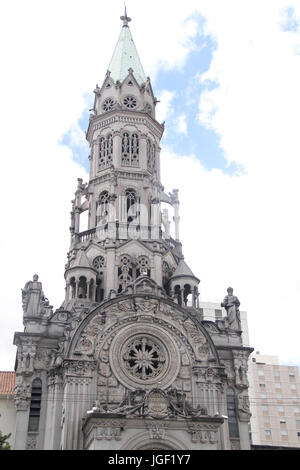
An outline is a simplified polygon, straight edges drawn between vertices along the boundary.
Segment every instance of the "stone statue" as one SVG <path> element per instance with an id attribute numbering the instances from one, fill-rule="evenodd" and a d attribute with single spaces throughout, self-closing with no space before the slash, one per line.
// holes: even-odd
<path id="1" fill-rule="evenodd" d="M 229 328 L 236 330 L 240 330 L 241 328 L 240 315 L 239 309 L 240 303 L 237 297 L 233 295 L 233 290 L 230 286 L 227 290 L 228 295 L 226 295 L 222 303 L 221 302 L 221 307 L 224 307 L 227 313 L 227 318 L 229 326 Z"/>

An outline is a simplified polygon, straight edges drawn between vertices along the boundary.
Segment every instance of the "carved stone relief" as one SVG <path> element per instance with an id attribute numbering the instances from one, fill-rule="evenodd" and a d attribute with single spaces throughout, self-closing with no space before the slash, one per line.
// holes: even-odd
<path id="1" fill-rule="evenodd" d="M 191 441 L 194 443 L 211 444 L 215 444 L 217 441 L 217 432 L 219 425 L 214 424 L 196 423 L 189 423 L 188 426 L 189 431 L 191 434 Z"/>
<path id="2" fill-rule="evenodd" d="M 14 400 L 17 411 L 25 411 L 28 409 L 30 401 L 31 393 L 31 386 L 30 384 L 26 382 L 26 380 L 23 376 L 17 375 L 16 380 L 16 385 L 14 391 Z"/>
<path id="3" fill-rule="evenodd" d="M 235 376 L 235 383 L 236 387 L 241 388 L 247 388 L 249 387 L 249 383 L 247 378 L 248 364 L 248 354 L 243 351 L 233 351 L 233 361 Z"/>
<path id="4" fill-rule="evenodd" d="M 249 397 L 246 391 L 243 391 L 238 394 L 238 412 L 239 420 L 242 421 L 248 422 L 249 421 L 251 417 L 250 406 Z"/>

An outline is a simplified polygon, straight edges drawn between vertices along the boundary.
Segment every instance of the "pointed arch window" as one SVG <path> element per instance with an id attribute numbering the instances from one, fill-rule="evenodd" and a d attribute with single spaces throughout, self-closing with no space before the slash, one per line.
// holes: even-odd
<path id="1" fill-rule="evenodd" d="M 239 436 L 239 432 L 237 416 L 236 405 L 236 400 L 235 393 L 233 388 L 228 388 L 226 393 L 227 403 L 228 424 L 229 430 L 229 434 L 230 438 L 238 438 Z"/>
<path id="2" fill-rule="evenodd" d="M 136 277 L 142 276 L 146 276 L 150 277 L 150 261 L 148 257 L 146 256 L 141 256 L 137 259 L 136 268 Z"/>
<path id="3" fill-rule="evenodd" d="M 125 254 L 120 259 L 120 264 L 118 270 L 118 278 L 119 284 L 118 293 L 120 293 L 125 290 L 127 286 L 133 279 L 133 268 L 132 261 L 130 256 Z"/>
<path id="4" fill-rule="evenodd" d="M 105 275 L 106 263 L 104 256 L 100 255 L 93 259 L 93 266 L 97 271 L 97 276 L 95 290 L 95 301 L 97 302 L 101 302 L 104 298 L 104 279 Z"/>
<path id="5" fill-rule="evenodd" d="M 109 195 L 108 191 L 103 191 L 100 195 L 96 205 L 96 226 L 106 224 L 107 222 L 108 213 L 109 209 Z"/>
<path id="6" fill-rule="evenodd" d="M 39 428 L 40 413 L 41 407 L 42 388 L 42 384 L 41 379 L 37 378 L 32 382 L 32 387 L 31 396 L 29 416 L 28 428 L 28 432 L 38 432 Z"/>
<path id="7" fill-rule="evenodd" d="M 130 222 L 137 218 L 138 214 L 138 198 L 135 190 L 131 189 L 127 189 L 125 193 L 126 205 L 127 217 L 127 221 Z"/>
<path id="8" fill-rule="evenodd" d="M 113 156 L 113 138 L 112 134 L 108 134 L 106 137 L 102 136 L 99 141 L 99 169 L 102 169 L 107 167 L 111 165 L 112 164 Z"/>
<path id="9" fill-rule="evenodd" d="M 140 152 L 139 145 L 139 138 L 138 134 L 134 133 L 124 132 L 122 136 L 122 153 L 121 162 L 123 166 L 132 166 L 139 167 L 139 153 Z"/>

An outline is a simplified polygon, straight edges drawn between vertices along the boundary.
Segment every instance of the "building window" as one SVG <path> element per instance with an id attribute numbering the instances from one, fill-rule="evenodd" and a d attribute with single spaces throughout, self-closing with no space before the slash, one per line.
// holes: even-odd
<path id="1" fill-rule="evenodd" d="M 39 426 L 40 413 L 41 405 L 42 387 L 42 384 L 41 379 L 37 378 L 33 381 L 32 385 L 31 398 L 29 416 L 28 432 L 38 432 Z"/>
<path id="2" fill-rule="evenodd" d="M 265 429 L 265 435 L 266 439 L 271 439 L 271 430 L 269 429 Z"/>
<path id="3" fill-rule="evenodd" d="M 228 427 L 229 425 L 229 436 L 232 438 L 237 438 L 239 437 L 239 433 L 237 417 L 236 408 L 236 402 L 234 390 L 232 388 L 228 388 L 226 393 L 227 401 Z"/>
<path id="4" fill-rule="evenodd" d="M 258 370 L 258 376 L 264 376 L 265 375 L 263 370 Z"/>
<path id="5" fill-rule="evenodd" d="M 290 386 L 290 390 L 294 391 L 297 390 L 297 385 L 295 384 L 291 384 Z"/>
<path id="6" fill-rule="evenodd" d="M 109 201 L 109 195 L 107 191 L 103 191 L 100 195 L 98 200 L 96 204 L 96 226 L 101 225 L 106 225 L 108 221 Z"/>
<path id="7" fill-rule="evenodd" d="M 121 162 L 123 166 L 133 166 L 138 167 L 139 165 L 139 139 L 138 135 L 134 133 L 132 134 L 125 132 L 122 137 L 122 153 Z"/>
<path id="8" fill-rule="evenodd" d="M 268 405 L 262 405 L 262 410 L 264 414 L 265 415 L 269 413 L 269 410 Z"/>
<path id="9" fill-rule="evenodd" d="M 150 277 L 150 261 L 148 257 L 144 256 L 140 256 L 137 260 L 136 269 L 136 277 L 142 276 L 146 276 Z"/>
<path id="10" fill-rule="evenodd" d="M 265 389 L 265 383 L 259 383 L 260 390 L 261 389 Z"/>
<path id="11" fill-rule="evenodd" d="M 79 276 L 78 289 L 78 298 L 82 299 L 86 299 L 87 297 L 87 279 L 85 276 L 81 276 L 80 278 Z"/>
<path id="12" fill-rule="evenodd" d="M 106 99 L 105 99 L 102 106 L 103 110 L 107 112 L 112 110 L 114 106 L 115 102 L 113 98 L 108 98 Z"/>
<path id="13" fill-rule="evenodd" d="M 215 319 L 223 318 L 222 317 L 222 310 L 218 309 L 215 309 Z"/>
<path id="14" fill-rule="evenodd" d="M 102 169 L 112 164 L 113 154 L 113 138 L 111 134 L 110 134 L 106 137 L 101 137 L 99 141 L 99 168 Z"/>
<path id="15" fill-rule="evenodd" d="M 95 294 L 94 298 L 96 302 L 100 302 L 103 300 L 104 296 L 104 277 L 106 264 L 105 259 L 102 255 L 95 257 L 92 264 L 93 268 L 97 270 L 97 276 L 95 290 Z"/>
<path id="16" fill-rule="evenodd" d="M 118 269 L 118 274 L 119 286 L 118 293 L 119 293 L 126 289 L 127 285 L 132 282 L 133 278 L 133 269 L 132 262 L 130 256 L 126 255 L 122 255 L 120 261 L 120 265 Z"/>
<path id="17" fill-rule="evenodd" d="M 124 104 L 126 108 L 130 109 L 134 109 L 137 105 L 137 101 L 135 97 L 132 96 L 128 96 L 124 98 L 123 103 Z"/>

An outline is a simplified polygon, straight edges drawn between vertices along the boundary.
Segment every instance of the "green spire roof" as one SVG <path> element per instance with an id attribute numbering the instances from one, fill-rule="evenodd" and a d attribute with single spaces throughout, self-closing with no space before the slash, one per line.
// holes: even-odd
<path id="1" fill-rule="evenodd" d="M 138 84 L 140 85 L 146 81 L 146 77 L 137 52 L 128 24 L 131 19 L 127 15 L 125 9 L 125 16 L 122 16 L 123 26 L 108 69 L 109 70 L 114 81 L 118 80 L 121 82 L 127 77 L 129 68 L 133 69 L 133 74 Z"/>

